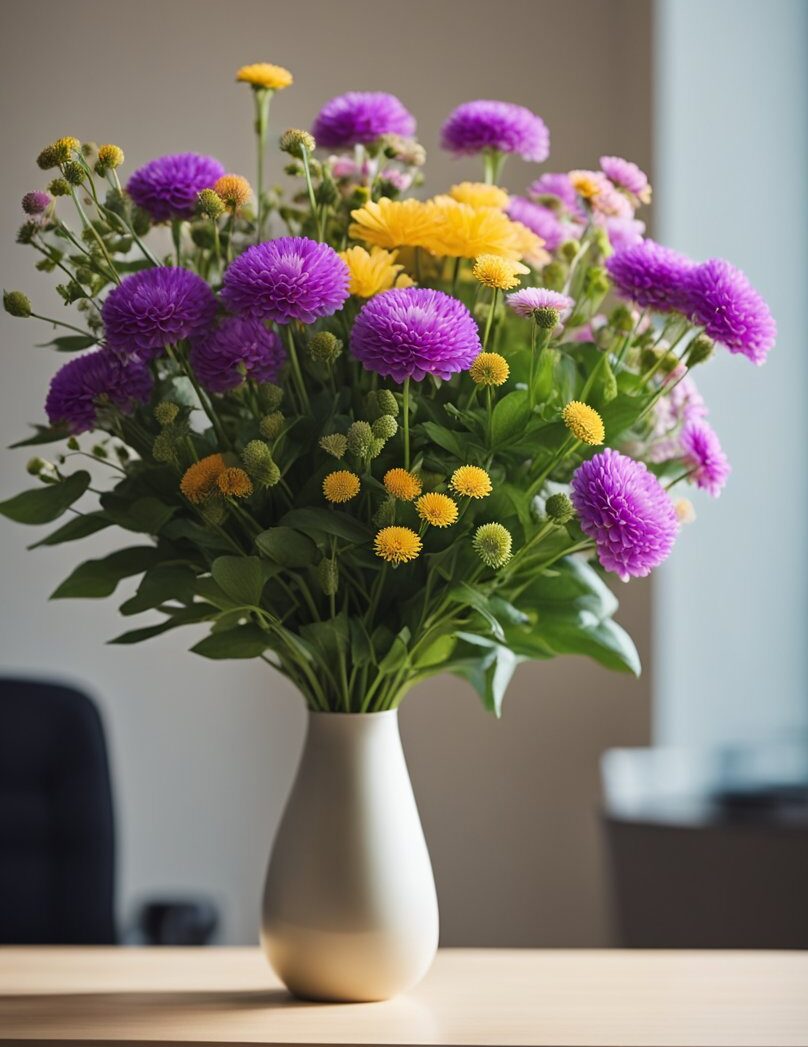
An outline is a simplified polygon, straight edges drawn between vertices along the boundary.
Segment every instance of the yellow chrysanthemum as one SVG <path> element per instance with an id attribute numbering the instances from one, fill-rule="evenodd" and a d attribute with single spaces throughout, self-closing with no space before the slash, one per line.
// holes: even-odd
<path id="1" fill-rule="evenodd" d="M 488 207 L 476 208 L 447 196 L 437 196 L 431 203 L 434 221 L 431 233 L 425 237 L 422 245 L 434 254 L 449 257 L 472 258 L 487 254 L 514 259 L 521 258 L 520 242 L 512 221 L 499 209 Z"/>
<path id="2" fill-rule="evenodd" d="M 485 286 L 505 291 L 515 288 L 519 283 L 519 275 L 524 275 L 530 272 L 528 268 L 517 261 L 489 254 L 477 256 L 472 270 L 472 274 L 476 280 Z"/>
<path id="3" fill-rule="evenodd" d="M 507 208 L 510 202 L 510 197 L 506 191 L 497 186 L 482 183 L 466 181 L 452 186 L 448 195 L 460 203 L 464 203 L 476 208 L 483 207 L 491 207 L 503 210 Z"/>
<path id="4" fill-rule="evenodd" d="M 460 466 L 453 474 L 450 481 L 450 487 L 456 494 L 477 499 L 483 498 L 490 494 L 493 489 L 489 475 L 484 469 L 474 466 Z"/>
<path id="5" fill-rule="evenodd" d="M 359 477 L 351 471 L 345 470 L 339 470 L 329 474 L 324 478 L 322 487 L 325 498 L 331 503 L 346 503 L 358 495 L 361 486 Z"/>
<path id="6" fill-rule="evenodd" d="M 252 189 L 247 179 L 242 176 L 234 174 L 225 174 L 216 181 L 213 187 L 214 191 L 229 208 L 240 208 L 251 199 Z"/>
<path id="7" fill-rule="evenodd" d="M 205 457 L 194 463 L 186 470 L 180 482 L 181 493 L 193 504 L 200 504 L 210 497 L 217 489 L 217 480 L 226 467 L 225 460 L 221 454 L 217 453 Z"/>
<path id="8" fill-rule="evenodd" d="M 247 498 L 253 493 L 253 485 L 249 475 L 244 469 L 237 467 L 227 467 L 218 476 L 216 482 L 220 492 L 224 495 L 237 498 Z"/>
<path id="9" fill-rule="evenodd" d="M 585 199 L 591 200 L 600 194 L 602 186 L 601 180 L 598 176 L 597 172 L 582 170 L 575 170 L 569 172 L 570 183 L 577 193 Z"/>
<path id="10" fill-rule="evenodd" d="M 571 401 L 563 408 L 562 417 L 565 425 L 578 440 L 591 445 L 598 445 L 604 443 L 605 429 L 602 418 L 594 408 L 580 401 Z"/>
<path id="11" fill-rule="evenodd" d="M 491 352 L 483 352 L 477 356 L 469 369 L 469 374 L 475 385 L 500 387 L 509 377 L 509 366 L 505 358 L 499 354 Z"/>
<path id="12" fill-rule="evenodd" d="M 349 229 L 350 237 L 384 248 L 424 246 L 426 240 L 431 236 L 435 226 L 435 211 L 430 205 L 415 199 L 396 201 L 383 197 L 378 202 L 370 201 L 361 208 L 353 211 L 351 215 L 354 220 Z"/>
<path id="13" fill-rule="evenodd" d="M 403 266 L 396 263 L 397 251 L 390 252 L 377 246 L 372 246 L 369 252 L 361 246 L 354 246 L 339 253 L 348 266 L 350 274 L 349 292 L 353 295 L 364 298 L 368 298 L 393 287 L 412 286 L 412 281 L 403 271 Z"/>
<path id="14" fill-rule="evenodd" d="M 456 502 L 447 495 L 433 492 L 422 495 L 414 505 L 420 518 L 432 526 L 445 527 L 455 523 L 458 517 L 458 507 Z"/>
<path id="15" fill-rule="evenodd" d="M 420 478 L 415 474 L 403 468 L 393 468 L 386 473 L 383 479 L 384 487 L 391 496 L 402 501 L 411 501 L 421 493 L 422 485 Z"/>
<path id="16" fill-rule="evenodd" d="M 374 548 L 377 555 L 387 562 L 396 565 L 415 560 L 422 550 L 422 543 L 420 537 L 410 528 L 398 526 L 389 526 L 380 530 L 375 537 Z"/>
<path id="17" fill-rule="evenodd" d="M 551 261 L 551 257 L 544 247 L 544 240 L 523 224 L 517 221 L 511 221 L 514 242 L 520 258 L 535 268 L 542 268 Z"/>
<path id="18" fill-rule="evenodd" d="M 236 74 L 236 81 L 250 84 L 253 88 L 264 88 L 274 90 L 279 90 L 289 87 L 293 82 L 293 77 L 291 72 L 283 67 L 267 63 L 253 63 L 241 67 Z"/>

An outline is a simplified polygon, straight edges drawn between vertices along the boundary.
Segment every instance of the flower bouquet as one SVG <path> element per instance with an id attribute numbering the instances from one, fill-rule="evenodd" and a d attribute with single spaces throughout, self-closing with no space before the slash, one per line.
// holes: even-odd
<path id="1" fill-rule="evenodd" d="M 210 627 L 191 649 L 207 659 L 260 658 L 294 683 L 312 712 L 309 739 L 268 877 L 263 932 L 270 956 L 287 984 L 302 995 L 351 999 L 387 996 L 424 973 L 437 941 L 437 915 L 429 863 L 397 739 L 394 711 L 414 684 L 442 671 L 464 677 L 496 716 L 515 666 L 524 660 L 582 653 L 613 670 L 640 672 L 636 648 L 613 618 L 618 603 L 604 579 L 645 576 L 666 558 L 693 507 L 670 492 L 686 483 L 718 496 L 730 469 L 690 373 L 721 346 L 760 365 L 775 340 L 775 325 L 765 304 L 739 271 L 720 259 L 699 264 L 646 238 L 635 213 L 652 195 L 648 180 L 635 163 L 601 156 L 598 169 L 542 174 L 519 196 L 503 189 L 503 167 L 510 153 L 539 164 L 549 157 L 549 132 L 539 116 L 516 104 L 478 100 L 458 106 L 442 126 L 442 148 L 481 160 L 481 178 L 422 199 L 424 150 L 415 137 L 416 121 L 398 99 L 385 93 L 349 93 L 327 102 L 308 131 L 288 129 L 278 139 L 292 192 L 268 184 L 265 170 L 280 175 L 278 153 L 269 153 L 269 104 L 293 79 L 280 67 L 258 63 L 238 71 L 256 106 L 257 174 L 253 185 L 212 158 L 189 153 L 156 158 L 122 180 L 122 148 L 61 137 L 37 157 L 51 184 L 25 195 L 19 241 L 35 252 L 38 270 L 56 274 L 64 311 L 45 317 L 21 291 L 4 293 L 6 311 L 57 328 L 48 345 L 70 357 L 55 373 L 45 404 L 48 422 L 16 446 L 58 444 L 58 454 L 28 462 L 39 485 L 0 504 L 3 515 L 32 525 L 71 516 L 36 546 L 76 541 L 113 526 L 128 533 L 122 549 L 81 564 L 53 593 L 54 598 L 110 596 L 124 577 L 141 579 L 119 610 L 153 619 L 111 641 L 131 645 L 185 625 Z"/>

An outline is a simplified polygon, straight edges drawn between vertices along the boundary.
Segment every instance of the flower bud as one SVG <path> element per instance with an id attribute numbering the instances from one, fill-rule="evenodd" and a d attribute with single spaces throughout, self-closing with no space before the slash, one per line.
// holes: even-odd
<path id="1" fill-rule="evenodd" d="M 208 250 L 213 248 L 215 244 L 215 239 L 212 227 L 209 220 L 198 222 L 190 224 L 190 231 L 191 239 L 195 246 Z"/>
<path id="2" fill-rule="evenodd" d="M 169 430 L 164 430 L 155 437 L 152 447 L 152 455 L 156 462 L 171 465 L 177 465 L 179 461 L 176 444 L 173 433 Z"/>
<path id="3" fill-rule="evenodd" d="M 347 451 L 348 442 L 346 437 L 342 434 L 329 434 L 320 438 L 319 445 L 323 450 L 332 455 L 338 459 L 342 459 Z"/>
<path id="4" fill-rule="evenodd" d="M 560 318 L 559 310 L 549 306 L 536 309 L 532 314 L 535 322 L 539 328 L 548 331 L 556 327 Z"/>
<path id="5" fill-rule="evenodd" d="M 49 463 L 40 457 L 32 457 L 26 464 L 26 469 L 27 473 L 33 476 L 38 476 L 44 471 L 49 471 L 52 467 Z"/>
<path id="6" fill-rule="evenodd" d="M 511 557 L 512 543 L 512 537 L 509 531 L 499 523 L 490 523 L 482 525 L 476 529 L 472 543 L 476 552 L 487 566 L 497 569 L 505 565 Z"/>
<path id="7" fill-rule="evenodd" d="M 279 411 L 274 411 L 262 417 L 258 426 L 262 436 L 269 440 L 275 440 L 281 434 L 285 420 L 283 413 Z"/>
<path id="8" fill-rule="evenodd" d="M 171 425 L 176 419 L 180 412 L 180 406 L 171 401 L 165 400 L 157 404 L 154 409 L 154 416 L 157 422 L 163 427 Z"/>
<path id="9" fill-rule="evenodd" d="M 572 262 L 578 254 L 581 246 L 579 241 L 573 239 L 565 241 L 560 248 L 560 254 L 563 259 L 568 262 Z"/>
<path id="10" fill-rule="evenodd" d="M 70 195 L 70 184 L 65 178 L 57 177 L 51 181 L 48 187 L 48 191 L 55 197 L 61 197 Z"/>
<path id="11" fill-rule="evenodd" d="M 542 282 L 545 287 L 552 290 L 561 291 L 565 284 L 567 276 L 567 266 L 558 261 L 554 261 L 547 264 L 542 271 Z"/>
<path id="12" fill-rule="evenodd" d="M 604 296 L 609 290 L 610 286 L 607 272 L 602 266 L 593 266 L 586 271 L 584 285 L 587 292 L 591 297 Z"/>
<path id="13" fill-rule="evenodd" d="M 562 526 L 569 522 L 575 514 L 573 505 L 569 497 L 566 493 L 558 493 L 549 496 L 546 500 L 545 505 L 545 511 L 549 520 L 558 525 Z"/>
<path id="14" fill-rule="evenodd" d="M 373 436 L 384 441 L 393 437 L 398 430 L 398 424 L 395 418 L 391 415 L 383 414 L 373 422 L 372 427 Z"/>
<path id="15" fill-rule="evenodd" d="M 39 191 L 32 191 L 27 193 L 23 196 L 21 205 L 22 209 L 25 214 L 34 216 L 43 214 L 51 203 L 51 199 L 48 193 Z"/>
<path id="16" fill-rule="evenodd" d="M 67 441 L 67 446 L 69 450 L 76 451 L 80 449 L 80 445 L 78 439 L 74 436 L 70 436 Z"/>
<path id="17" fill-rule="evenodd" d="M 97 165 L 101 166 L 104 170 L 119 168 L 124 162 L 125 157 L 123 151 L 119 146 L 112 144 L 106 144 L 99 147 L 97 161 Z"/>
<path id="18" fill-rule="evenodd" d="M 308 131 L 297 129 L 288 129 L 280 136 L 280 150 L 296 157 L 301 157 L 304 153 L 309 154 L 313 152 L 316 145 L 314 137 Z"/>
<path id="19" fill-rule="evenodd" d="M 81 186 L 86 177 L 86 173 L 84 167 L 77 161 L 69 161 L 63 165 L 62 169 L 65 180 L 72 186 Z"/>
<path id="20" fill-rule="evenodd" d="M 252 440 L 247 443 L 242 452 L 242 460 L 248 473 L 256 482 L 265 487 L 273 487 L 280 479 L 280 471 L 273 459 L 270 447 L 261 440 Z"/>
<path id="21" fill-rule="evenodd" d="M 226 210 L 225 203 L 215 190 L 209 188 L 203 190 L 198 194 L 196 208 L 198 213 L 214 221 L 218 219 Z"/>
<path id="22" fill-rule="evenodd" d="M 324 178 L 314 189 L 316 203 L 323 206 L 331 206 L 339 199 L 339 191 L 330 176 Z"/>
<path id="23" fill-rule="evenodd" d="M 370 454 L 373 437 L 372 430 L 370 424 L 364 421 L 356 421 L 350 425 L 347 435 L 347 446 L 349 451 L 353 454 L 359 457 L 365 457 Z"/>
<path id="24" fill-rule="evenodd" d="M 324 595 L 328 596 L 332 596 L 337 593 L 339 585 L 339 572 L 337 560 L 334 558 L 325 558 L 319 562 L 316 569 L 318 581 Z"/>
<path id="25" fill-rule="evenodd" d="M 372 521 L 375 526 L 380 527 L 389 526 L 394 522 L 395 514 L 395 498 L 386 498 L 380 505 L 372 517 Z"/>
<path id="26" fill-rule="evenodd" d="M 699 334 L 690 342 L 686 359 L 686 365 L 690 368 L 707 361 L 713 355 L 714 347 L 714 343 L 710 338 L 703 334 Z"/>
<path id="27" fill-rule="evenodd" d="M 259 387 L 259 394 L 261 402 L 267 412 L 275 412 L 280 406 L 284 397 L 284 390 L 279 386 L 272 383 L 262 383 Z"/>
<path id="28" fill-rule="evenodd" d="M 615 329 L 625 334 L 629 333 L 633 330 L 635 323 L 635 317 L 631 308 L 624 303 L 620 303 L 612 310 L 609 320 L 610 325 Z"/>
<path id="29" fill-rule="evenodd" d="M 311 357 L 316 361 L 328 365 L 334 363 L 341 353 L 343 345 L 342 341 L 329 332 L 324 331 L 316 334 L 310 338 L 308 346 Z"/>
<path id="30" fill-rule="evenodd" d="M 386 442 L 384 438 L 372 438 L 368 451 L 368 458 L 375 459 L 382 451 Z"/>
<path id="31" fill-rule="evenodd" d="M 393 392 L 387 389 L 380 389 L 376 391 L 376 400 L 378 408 L 383 414 L 390 415 L 397 418 L 399 411 L 399 404 Z"/>
<path id="32" fill-rule="evenodd" d="M 32 306 L 29 298 L 22 291 L 3 291 L 3 305 L 6 312 L 13 317 L 22 318 L 27 318 L 31 316 L 32 310 Z"/>

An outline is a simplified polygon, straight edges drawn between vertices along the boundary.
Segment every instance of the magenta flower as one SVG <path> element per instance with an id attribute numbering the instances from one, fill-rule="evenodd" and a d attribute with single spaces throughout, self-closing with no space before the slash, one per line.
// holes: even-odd
<path id="1" fill-rule="evenodd" d="M 33 216 L 42 215 L 50 204 L 52 199 L 49 193 L 42 191 L 31 191 L 24 195 L 21 203 L 23 212 L 28 215 Z"/>
<path id="2" fill-rule="evenodd" d="M 681 452 L 679 433 L 682 427 L 694 422 L 698 422 L 707 417 L 708 410 L 694 380 L 689 374 L 674 384 L 656 403 L 653 410 L 653 422 L 649 445 L 646 451 L 646 456 L 650 461 L 659 462 L 667 461 L 679 456 Z"/>
<path id="3" fill-rule="evenodd" d="M 687 311 L 691 296 L 690 276 L 696 265 L 689 259 L 675 250 L 660 245 L 647 238 L 640 243 L 617 252 L 606 261 L 606 267 L 619 295 L 634 301 L 640 306 L 662 312 L 674 310 Z"/>
<path id="4" fill-rule="evenodd" d="M 548 251 L 554 251 L 564 240 L 572 237 L 572 231 L 566 232 L 564 226 L 557 215 L 552 209 L 533 202 L 523 197 L 517 196 L 511 198 L 507 211 L 509 217 L 513 220 L 521 223 L 544 240 L 544 245 Z"/>
<path id="5" fill-rule="evenodd" d="M 367 369 L 392 378 L 399 383 L 410 377 L 420 382 L 428 373 L 446 380 L 454 373 L 467 369 L 481 351 L 477 325 L 469 311 L 458 299 L 437 290 L 413 287 L 388 290 L 370 299 L 361 310 L 355 322 L 351 338 L 351 350 Z"/>
<path id="6" fill-rule="evenodd" d="M 582 219 L 586 218 L 577 193 L 573 187 L 568 173 L 547 172 L 530 184 L 528 191 L 529 195 L 536 199 L 549 196 L 556 197 L 566 208 L 570 213 Z"/>
<path id="7" fill-rule="evenodd" d="M 717 435 L 711 426 L 706 421 L 691 421 L 683 428 L 680 439 L 684 464 L 692 470 L 691 477 L 698 487 L 706 491 L 713 497 L 718 497 L 731 471 L 731 466 L 721 446 Z"/>
<path id="8" fill-rule="evenodd" d="M 605 569 L 614 572 L 625 582 L 630 576 L 643 577 L 667 558 L 676 538 L 678 527 L 674 506 L 658 479 L 640 462 L 607 448 L 581 464 L 573 474 L 570 495 L 584 533 L 595 542 L 598 558 Z"/>
<path id="9" fill-rule="evenodd" d="M 335 149 L 349 148 L 358 144 L 370 144 L 384 134 L 394 134 L 409 138 L 415 134 L 416 120 L 395 95 L 382 92 L 349 92 L 329 100 L 319 112 L 313 124 L 312 131 L 318 146 Z"/>
<path id="10" fill-rule="evenodd" d="M 156 267 L 139 271 L 125 278 L 107 297 L 102 308 L 107 344 L 122 353 L 149 356 L 159 355 L 167 345 L 200 335 L 212 325 L 216 311 L 216 300 L 208 284 L 197 275 L 184 268 L 174 267 Z"/>
<path id="11" fill-rule="evenodd" d="M 689 275 L 689 311 L 696 322 L 703 326 L 708 335 L 725 346 L 733 353 L 742 354 L 757 365 L 763 364 L 776 339 L 776 324 L 766 303 L 741 271 L 724 260 L 712 259 L 693 268 Z"/>
<path id="12" fill-rule="evenodd" d="M 193 217 L 199 192 L 212 187 L 225 172 L 223 166 L 213 157 L 192 153 L 184 153 L 156 158 L 134 172 L 127 183 L 127 191 L 135 203 L 146 211 L 155 223 L 174 219 L 188 219 Z"/>
<path id="13" fill-rule="evenodd" d="M 489 100 L 478 100 L 461 104 L 452 112 L 444 124 L 441 133 L 441 146 L 456 155 L 476 154 L 488 150 L 509 154 L 514 153 L 529 161 L 542 162 L 549 156 L 549 131 L 541 118 L 526 108 L 512 103 Z"/>
<path id="14" fill-rule="evenodd" d="M 275 382 L 286 357 L 285 350 L 277 334 L 267 329 L 262 322 L 242 317 L 228 317 L 214 331 L 194 341 L 190 354 L 191 365 L 201 384 L 212 392 L 221 393 L 241 385 L 246 378 L 259 382 Z"/>
<path id="15" fill-rule="evenodd" d="M 566 319 L 574 305 L 573 299 L 559 292 L 544 288 L 529 287 L 509 294 L 505 298 L 507 306 L 516 314 L 523 317 L 532 316 L 537 310 L 546 309 L 553 309 L 558 312 L 560 320 Z"/>
<path id="16" fill-rule="evenodd" d="M 147 401 L 151 393 L 153 382 L 148 366 L 137 357 L 124 359 L 108 348 L 103 347 L 88 353 L 71 359 L 61 367 L 52 379 L 46 401 L 45 410 L 52 425 L 66 425 L 73 435 L 92 430 L 96 425 L 99 409 L 111 405 L 128 415 L 136 404 Z"/>
<path id="17" fill-rule="evenodd" d="M 628 248 L 636 246 L 642 242 L 645 231 L 645 222 L 629 217 L 607 217 L 603 222 L 612 248 L 616 251 L 622 251 Z"/>
<path id="18" fill-rule="evenodd" d="M 601 156 L 599 163 L 602 171 L 614 185 L 636 198 L 638 202 L 649 203 L 651 195 L 651 189 L 647 175 L 635 163 L 616 156 Z"/>

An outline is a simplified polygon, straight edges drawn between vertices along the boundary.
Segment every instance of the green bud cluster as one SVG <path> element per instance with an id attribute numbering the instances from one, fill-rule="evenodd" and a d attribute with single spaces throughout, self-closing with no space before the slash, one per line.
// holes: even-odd
<path id="1" fill-rule="evenodd" d="M 284 390 L 279 386 L 272 383 L 264 383 L 259 386 L 259 395 L 262 405 L 267 412 L 275 412 L 280 406 L 284 397 Z"/>
<path id="2" fill-rule="evenodd" d="M 543 307 L 533 311 L 533 318 L 538 327 L 544 330 L 549 331 L 555 328 L 559 321 L 560 314 L 558 310 L 552 307 Z"/>
<path id="3" fill-rule="evenodd" d="M 395 418 L 391 415 L 383 414 L 374 421 L 371 427 L 373 436 L 384 441 L 394 437 L 398 430 L 398 424 Z"/>
<path id="4" fill-rule="evenodd" d="M 280 150 L 296 157 L 300 157 L 304 154 L 311 154 L 317 145 L 314 138 L 308 131 L 297 129 L 287 129 L 280 137 Z"/>
<path id="5" fill-rule="evenodd" d="M 393 524 L 395 517 L 395 499 L 391 498 L 387 498 L 379 505 L 372 518 L 373 524 L 377 527 L 383 527 Z"/>
<path id="6" fill-rule="evenodd" d="M 560 254 L 563 259 L 568 262 L 572 262 L 577 256 L 580 250 L 581 246 L 579 241 L 573 239 L 563 242 L 560 248 Z"/>
<path id="7" fill-rule="evenodd" d="M 703 334 L 698 334 L 691 342 L 688 348 L 686 363 L 689 368 L 705 362 L 713 355 L 714 349 L 714 343 L 710 338 Z"/>
<path id="8" fill-rule="evenodd" d="M 86 174 L 84 167 L 77 161 L 69 161 L 63 165 L 62 170 L 65 180 L 72 186 L 79 186 L 83 184 Z"/>
<path id="9" fill-rule="evenodd" d="M 22 318 L 27 318 L 31 316 L 32 312 L 32 305 L 29 298 L 22 291 L 3 291 L 3 306 L 6 312 L 13 317 Z"/>
<path id="10" fill-rule="evenodd" d="M 624 303 L 619 303 L 612 311 L 609 318 L 610 326 L 621 333 L 628 334 L 634 329 L 635 319 L 632 310 L 629 306 Z"/>
<path id="11" fill-rule="evenodd" d="M 314 361 L 328 365 L 333 364 L 342 352 L 343 344 L 341 340 L 329 332 L 319 332 L 310 338 L 308 345 L 309 353 Z"/>
<path id="12" fill-rule="evenodd" d="M 247 473 L 260 485 L 266 487 L 273 487 L 278 483 L 281 477 L 280 471 L 273 459 L 270 447 L 262 441 L 257 439 L 248 442 L 242 452 L 241 458 Z"/>
<path id="13" fill-rule="evenodd" d="M 593 266 L 587 270 L 584 283 L 585 289 L 589 296 L 604 296 L 609 290 L 610 286 L 607 271 L 602 266 Z"/>
<path id="14" fill-rule="evenodd" d="M 336 595 L 339 587 L 339 570 L 336 558 L 324 558 L 318 564 L 316 569 L 318 581 L 324 595 L 329 596 Z"/>
<path id="15" fill-rule="evenodd" d="M 178 404 L 168 400 L 164 400 L 157 404 L 154 409 L 154 415 L 155 419 L 161 427 L 169 426 L 176 421 L 181 409 Z"/>
<path id="16" fill-rule="evenodd" d="M 556 493 L 548 497 L 545 503 L 545 511 L 549 520 L 558 525 L 562 526 L 569 522 L 575 514 L 573 505 L 569 497 L 566 493 Z"/>
<path id="17" fill-rule="evenodd" d="M 383 389 L 368 392 L 365 401 L 368 413 L 372 421 L 384 415 L 392 416 L 395 420 L 399 413 L 399 404 L 394 394 L 389 390 Z"/>
<path id="18" fill-rule="evenodd" d="M 198 213 L 214 221 L 221 217 L 226 212 L 226 205 L 219 195 L 212 189 L 208 188 L 201 191 L 197 197 L 196 208 Z"/>
<path id="19" fill-rule="evenodd" d="M 65 179 L 61 177 L 57 177 L 51 181 L 48 187 L 48 190 L 53 197 L 62 197 L 70 195 L 70 183 Z"/>
<path id="20" fill-rule="evenodd" d="M 167 428 L 162 430 L 154 439 L 152 447 L 152 455 L 156 462 L 175 466 L 179 464 L 179 456 L 176 442 L 175 435 L 171 429 Z"/>
<path id="21" fill-rule="evenodd" d="M 568 273 L 567 266 L 558 261 L 553 261 L 547 264 L 542 271 L 542 282 L 545 287 L 552 290 L 561 291 L 565 285 Z"/>
<path id="22" fill-rule="evenodd" d="M 40 476 L 44 471 L 48 471 L 53 468 L 49 463 L 40 457 L 32 457 L 26 464 L 26 470 L 29 475 L 36 476 Z"/>
<path id="23" fill-rule="evenodd" d="M 348 443 L 347 437 L 342 434 L 336 433 L 326 435 L 320 438 L 319 442 L 319 446 L 329 454 L 338 459 L 342 459 L 347 451 Z"/>
<path id="24" fill-rule="evenodd" d="M 371 426 L 367 421 L 356 421 L 351 424 L 348 430 L 347 437 L 347 447 L 350 452 L 358 457 L 362 458 L 369 457 L 371 451 L 374 438 Z"/>
<path id="25" fill-rule="evenodd" d="M 511 557 L 512 543 L 512 537 L 509 531 L 501 524 L 495 522 L 481 525 L 476 530 L 472 542 L 475 550 L 485 564 L 493 569 L 497 569 L 505 565 Z"/>
<path id="26" fill-rule="evenodd" d="M 276 410 L 262 417 L 259 425 L 259 429 L 263 437 L 268 440 L 275 440 L 280 435 L 285 421 L 285 417 L 282 412 Z"/>

